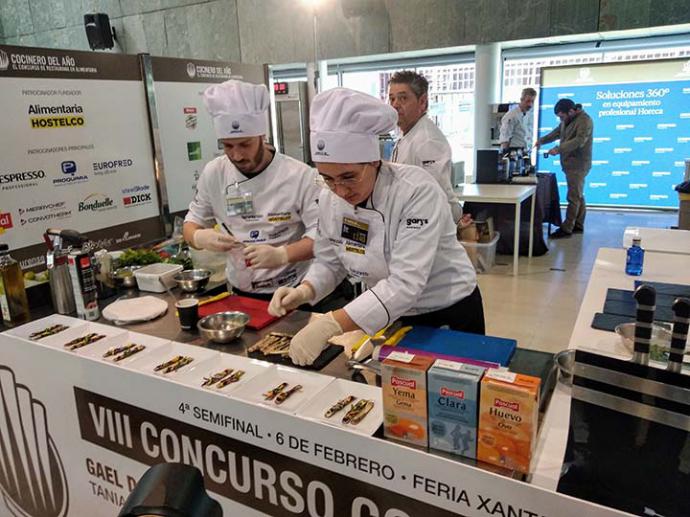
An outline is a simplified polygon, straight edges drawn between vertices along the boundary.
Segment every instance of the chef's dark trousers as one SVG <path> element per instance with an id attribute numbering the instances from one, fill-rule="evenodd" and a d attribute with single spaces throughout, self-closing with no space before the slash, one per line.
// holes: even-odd
<path id="1" fill-rule="evenodd" d="M 450 329 L 465 332 L 485 335 L 485 323 L 482 298 L 478 285 L 471 294 L 448 307 L 437 311 L 418 315 L 401 317 L 401 322 L 405 325 L 434 327 L 437 328 L 447 325 Z"/>

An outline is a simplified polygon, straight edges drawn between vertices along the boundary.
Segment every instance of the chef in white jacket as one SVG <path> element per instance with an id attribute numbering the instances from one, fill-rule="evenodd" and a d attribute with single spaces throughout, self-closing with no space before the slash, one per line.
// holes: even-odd
<path id="1" fill-rule="evenodd" d="M 445 136 L 432 120 L 427 116 L 428 104 L 428 81 L 424 76 L 412 71 L 401 71 L 394 73 L 389 82 L 389 102 L 398 113 L 398 125 L 402 134 L 397 141 L 392 154 L 392 162 L 419 166 L 426 170 L 439 184 L 444 192 L 455 223 L 462 217 L 462 208 L 453 190 L 452 181 L 452 154 L 450 146 Z"/>
<path id="2" fill-rule="evenodd" d="M 227 279 L 235 291 L 267 299 L 281 286 L 296 286 L 302 281 L 313 255 L 313 242 L 316 232 L 318 210 L 317 201 L 319 189 L 317 172 L 303 163 L 277 152 L 265 142 L 269 96 L 266 86 L 231 80 L 205 89 L 203 96 L 204 104 L 212 117 L 215 130 L 224 147 L 224 154 L 207 163 L 198 181 L 197 191 L 186 216 L 183 231 L 185 239 L 196 249 L 227 252 Z M 213 228 L 217 223 L 221 231 Z"/>
<path id="3" fill-rule="evenodd" d="M 481 298 L 474 269 L 456 236 L 456 230 L 442 190 L 434 179 L 419 167 L 380 161 L 378 135 L 392 130 L 398 117 L 394 109 L 369 95 L 343 88 L 335 88 L 316 95 L 311 107 L 311 139 L 312 157 L 323 180 L 329 189 L 322 190 L 319 199 L 319 228 L 315 244 L 315 257 L 303 282 L 296 288 L 280 287 L 274 295 L 268 311 L 275 315 L 281 315 L 305 302 L 315 304 L 331 291 L 348 275 L 365 283 L 368 289 L 344 307 L 313 321 L 296 334 L 291 343 L 290 356 L 297 365 L 311 364 L 325 347 L 329 339 L 344 332 L 359 329 L 371 335 L 401 317 L 405 323 L 435 326 L 448 325 L 454 329 L 484 334 L 484 318 Z"/>

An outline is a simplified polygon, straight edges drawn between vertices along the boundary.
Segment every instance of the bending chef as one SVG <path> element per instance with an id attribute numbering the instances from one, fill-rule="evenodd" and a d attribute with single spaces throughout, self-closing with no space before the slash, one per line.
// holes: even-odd
<path id="1" fill-rule="evenodd" d="M 451 329 L 484 334 L 483 306 L 474 269 L 456 236 L 456 229 L 443 191 L 434 178 L 417 166 L 390 163 L 380 161 L 378 135 L 390 131 L 396 124 L 397 114 L 394 109 L 371 96 L 343 88 L 336 88 L 316 95 L 311 108 L 311 139 L 312 157 L 327 188 L 322 190 L 319 199 L 319 229 L 315 244 L 315 259 L 302 283 L 296 288 L 280 287 L 274 295 L 268 311 L 276 316 L 307 302 L 315 304 L 331 291 L 348 275 L 365 283 L 369 289 L 342 308 L 313 321 L 296 334 L 291 343 L 290 356 L 295 364 L 311 364 L 326 346 L 329 339 L 344 332 L 359 329 L 371 335 L 401 317 L 405 323 L 439 327 L 447 324 Z"/>
<path id="2" fill-rule="evenodd" d="M 185 239 L 195 248 L 228 253 L 227 266 L 228 281 L 236 292 L 266 299 L 280 286 L 297 286 L 304 276 L 313 255 L 313 241 L 316 231 L 318 208 L 316 203 L 319 189 L 316 172 L 303 163 L 277 152 L 265 142 L 269 96 L 266 86 L 232 80 L 210 87 L 203 93 L 204 104 L 212 117 L 215 130 L 224 148 L 224 154 L 206 164 L 198 182 L 197 192 L 186 216 L 183 231 Z M 213 228 L 214 222 L 223 228 L 218 231 Z"/>

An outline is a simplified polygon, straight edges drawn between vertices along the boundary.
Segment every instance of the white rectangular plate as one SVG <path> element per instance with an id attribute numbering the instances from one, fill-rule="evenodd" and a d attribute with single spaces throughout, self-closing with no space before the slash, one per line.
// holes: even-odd
<path id="1" fill-rule="evenodd" d="M 220 389 L 213 386 L 203 388 L 203 389 L 224 394 L 231 394 L 251 380 L 255 377 L 275 368 L 274 364 L 268 362 L 230 354 L 221 354 L 221 358 L 212 364 L 208 364 L 207 368 L 185 373 L 180 375 L 177 380 L 182 383 L 200 388 L 205 378 L 226 369 L 241 370 L 245 372 L 241 379 L 238 382 L 230 384 Z"/>
<path id="2" fill-rule="evenodd" d="M 144 334 L 132 332 L 127 332 L 114 336 L 106 342 L 97 342 L 84 348 L 81 354 L 88 357 L 110 363 L 117 366 L 126 366 L 162 346 L 169 344 L 170 340 L 160 338 Z M 129 343 L 143 345 L 145 349 L 134 355 L 126 358 L 118 362 L 114 362 L 115 355 L 104 359 L 103 355 L 110 349 L 114 347 L 120 347 Z"/>
<path id="3" fill-rule="evenodd" d="M 85 322 L 84 325 L 76 326 L 70 328 L 53 336 L 45 338 L 39 341 L 41 344 L 46 345 L 71 353 L 82 355 L 86 354 L 89 348 L 97 345 L 102 346 L 109 347 L 113 339 L 123 336 L 127 334 L 126 330 L 111 326 L 92 322 Z M 106 336 L 105 338 L 75 350 L 69 350 L 64 347 L 66 343 L 81 336 L 86 335 L 90 333 L 98 333 Z"/>
<path id="4" fill-rule="evenodd" d="M 62 335 L 76 327 L 85 326 L 88 321 L 58 314 L 54 314 L 49 316 L 33 321 L 7 331 L 4 333 L 35 343 L 43 344 L 51 336 L 38 340 L 30 340 L 29 335 L 57 324 L 62 324 L 71 327 L 54 336 Z"/>
<path id="5" fill-rule="evenodd" d="M 335 379 L 334 377 L 283 366 L 276 366 L 275 368 L 253 378 L 233 393 L 233 397 L 253 404 L 258 404 L 294 415 L 303 405 L 307 404 Z M 281 404 L 276 404 L 275 400 L 265 400 L 263 394 L 281 384 L 283 382 L 288 383 L 287 390 L 296 385 L 301 385 L 302 389 L 292 395 Z"/>
<path id="6" fill-rule="evenodd" d="M 316 397 L 309 404 L 302 407 L 296 415 L 323 423 L 331 426 L 366 435 L 373 435 L 383 423 L 383 415 L 382 392 L 381 388 L 362 383 L 358 383 L 342 379 L 337 379 L 331 383 Z M 334 404 L 349 395 L 357 397 L 354 403 L 361 399 L 372 400 L 375 405 L 358 425 L 342 424 L 342 419 L 349 409 L 349 405 L 329 418 L 325 418 L 325 412 Z"/>
<path id="7" fill-rule="evenodd" d="M 216 351 L 198 346 L 184 344 L 176 342 L 170 342 L 170 343 L 160 346 L 140 358 L 136 358 L 127 366 L 134 370 L 168 379 L 177 381 L 182 374 L 193 373 L 200 376 L 199 372 L 203 372 L 219 363 L 221 354 Z M 174 372 L 166 374 L 153 371 L 156 366 L 169 360 L 178 355 L 189 356 L 194 359 L 194 361 Z"/>

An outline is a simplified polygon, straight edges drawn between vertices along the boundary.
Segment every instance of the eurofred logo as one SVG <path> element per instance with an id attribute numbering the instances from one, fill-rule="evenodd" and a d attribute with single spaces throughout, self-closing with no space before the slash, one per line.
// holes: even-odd
<path id="1" fill-rule="evenodd" d="M 3 515 L 11 515 L 17 517 L 65 517 L 69 511 L 69 493 L 65 470 L 57 447 L 51 435 L 46 407 L 41 401 L 33 397 L 31 390 L 23 383 L 18 383 L 12 370 L 5 366 L 0 366 L 0 406 L 5 408 L 0 417 L 0 426 L 3 430 L 4 447 L 0 448 L 0 463 L 5 470 L 5 475 L 0 475 L 0 491 L 8 512 L 0 510 Z"/>

